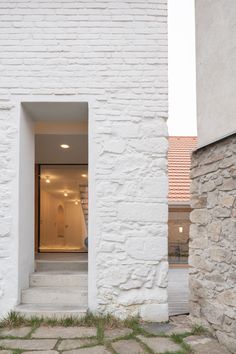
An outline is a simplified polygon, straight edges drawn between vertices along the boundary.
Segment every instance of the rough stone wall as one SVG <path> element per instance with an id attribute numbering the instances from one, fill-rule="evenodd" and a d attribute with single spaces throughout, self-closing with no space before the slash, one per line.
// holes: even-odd
<path id="1" fill-rule="evenodd" d="M 191 214 L 190 243 L 190 255 L 189 262 L 191 266 L 190 275 L 190 288 L 191 292 L 190 303 L 191 318 L 196 322 L 206 326 L 215 333 L 219 340 L 227 346 L 234 354 L 236 350 L 236 135 L 232 136 L 201 149 L 193 154 L 191 173 L 192 182 L 191 187 L 191 203 L 193 210 Z"/>
<path id="2" fill-rule="evenodd" d="M 139 313 L 146 319 L 167 320 L 167 220 L 168 216 L 167 201 L 167 129 L 166 122 L 168 106 L 167 89 L 167 0 L 95 0 L 60 0 L 54 1 L 36 0 L 1 0 L 0 5 L 0 126 L 1 130 L 0 149 L 1 172 L 0 183 L 0 213 L 1 217 L 0 240 L 0 314 L 6 313 L 16 303 L 18 268 L 17 230 L 12 229 L 15 204 L 12 186 L 18 182 L 15 167 L 18 162 L 17 139 L 19 118 L 16 114 L 16 100 L 20 95 L 26 102 L 28 97 L 37 99 L 40 95 L 54 97 L 67 96 L 71 99 L 75 95 L 89 97 L 93 100 L 92 133 L 91 141 L 93 146 L 95 166 L 90 167 L 95 173 L 95 217 L 93 221 L 96 233 L 96 277 L 98 311 L 108 311 L 120 317 Z"/>

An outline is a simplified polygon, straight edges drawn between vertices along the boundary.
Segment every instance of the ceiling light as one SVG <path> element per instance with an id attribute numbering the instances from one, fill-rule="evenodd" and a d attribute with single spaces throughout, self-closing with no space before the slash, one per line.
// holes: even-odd
<path id="1" fill-rule="evenodd" d="M 82 177 L 85 178 L 87 177 L 87 174 L 81 174 Z"/>
<path id="2" fill-rule="evenodd" d="M 183 227 L 181 225 L 179 228 L 179 233 L 183 233 Z"/>
<path id="3" fill-rule="evenodd" d="M 66 192 L 64 192 L 64 196 L 67 197 L 68 195 L 68 193 Z"/>
<path id="4" fill-rule="evenodd" d="M 46 183 L 50 183 L 50 177 L 48 176 L 46 176 Z"/>
<path id="5" fill-rule="evenodd" d="M 70 148 L 71 147 L 67 144 L 61 144 L 60 146 L 61 148 L 66 149 Z"/>
<path id="6" fill-rule="evenodd" d="M 78 205 L 80 202 L 80 200 L 76 200 L 75 203 L 75 205 Z"/>

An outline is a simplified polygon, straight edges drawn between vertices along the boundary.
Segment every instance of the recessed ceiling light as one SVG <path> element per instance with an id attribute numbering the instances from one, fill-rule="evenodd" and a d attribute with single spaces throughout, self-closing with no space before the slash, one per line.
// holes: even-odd
<path id="1" fill-rule="evenodd" d="M 64 192 L 64 196 L 67 197 L 68 195 L 68 193 L 66 192 Z"/>
<path id="2" fill-rule="evenodd" d="M 87 176 L 87 174 L 81 174 L 82 177 L 86 178 Z"/>
<path id="3" fill-rule="evenodd" d="M 61 148 L 66 149 L 70 148 L 71 147 L 67 144 L 61 144 L 60 146 Z"/>
<path id="4" fill-rule="evenodd" d="M 50 177 L 48 176 L 46 176 L 46 183 L 50 183 Z"/>

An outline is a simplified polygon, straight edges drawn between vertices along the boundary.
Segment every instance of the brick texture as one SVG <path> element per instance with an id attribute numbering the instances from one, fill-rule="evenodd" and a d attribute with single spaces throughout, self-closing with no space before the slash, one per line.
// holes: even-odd
<path id="1" fill-rule="evenodd" d="M 18 160 L 18 153 L 16 149 L 19 117 L 16 117 L 16 99 L 21 95 L 24 99 L 46 95 L 51 97 L 67 96 L 71 98 L 76 95 L 90 97 L 93 101 L 92 141 L 98 153 L 95 160 L 96 240 L 97 293 L 98 310 L 110 312 L 120 317 L 139 313 L 144 305 L 146 314 L 149 306 L 167 303 L 166 285 L 158 286 L 158 265 L 163 262 L 167 274 L 167 242 L 161 242 L 161 248 L 156 259 L 151 251 L 149 260 L 148 246 L 157 250 L 161 237 L 167 238 L 166 217 L 167 219 L 166 157 L 168 144 L 166 122 L 168 110 L 167 93 L 167 0 L 100 0 L 80 0 L 76 1 L 64 0 L 51 1 L 39 0 L 1 0 L 0 5 L 0 20 L 1 24 L 0 39 L 0 161 L 1 165 L 0 188 L 0 214 L 1 218 L 0 237 L 0 310 L 2 314 L 14 306 L 16 299 L 16 288 L 10 280 L 17 278 L 17 235 L 12 229 L 12 222 L 14 205 L 13 184 L 17 182 L 15 167 Z M 127 252 L 128 245 L 132 244 L 133 235 L 137 238 L 136 248 L 143 247 L 148 250 L 143 258 L 141 251 L 138 257 L 133 257 L 135 250 Z M 164 187 L 160 194 L 150 192 L 153 178 L 158 178 Z M 120 217 L 121 207 L 137 209 L 127 213 L 127 217 Z M 148 207 L 152 212 L 149 217 L 147 211 Z M 160 317 L 163 321 L 163 310 Z M 142 203 L 146 204 L 142 210 Z"/>

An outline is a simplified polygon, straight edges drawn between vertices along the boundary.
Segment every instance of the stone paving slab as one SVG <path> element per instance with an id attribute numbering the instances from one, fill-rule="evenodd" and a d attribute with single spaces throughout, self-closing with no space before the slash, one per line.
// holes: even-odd
<path id="1" fill-rule="evenodd" d="M 105 340 L 111 340 L 122 337 L 126 336 L 132 333 L 133 331 L 131 329 L 127 328 L 120 328 L 116 329 L 108 329 L 104 331 L 104 336 Z"/>
<path id="2" fill-rule="evenodd" d="M 48 351 L 30 351 L 24 352 L 21 354 L 58 354 L 58 352 L 54 350 L 50 350 Z"/>
<path id="3" fill-rule="evenodd" d="M 172 324 L 168 323 L 146 323 L 141 326 L 144 330 L 150 334 L 157 335 L 164 333 L 167 331 L 168 331 L 175 328 L 176 327 Z"/>
<path id="4" fill-rule="evenodd" d="M 12 336 L 13 337 L 24 337 L 28 335 L 32 329 L 31 327 L 20 327 L 18 328 L 11 328 L 1 329 L 0 332 L 0 337 Z"/>
<path id="5" fill-rule="evenodd" d="M 0 346 L 4 347 L 5 348 L 13 349 L 32 350 L 47 350 L 52 349 L 56 345 L 57 341 L 56 339 L 31 339 L 27 340 L 23 339 L 3 339 L 1 340 L 0 341 Z"/>
<path id="6" fill-rule="evenodd" d="M 112 346 L 115 351 L 120 354 L 145 354 L 146 352 L 137 341 L 133 340 L 120 340 L 112 343 Z"/>
<path id="7" fill-rule="evenodd" d="M 136 337 L 138 338 L 149 347 L 156 353 L 173 352 L 177 352 L 175 351 L 181 350 L 181 346 L 175 343 L 171 340 L 169 338 L 155 337 L 145 337 L 141 335 L 140 335 Z"/>
<path id="8" fill-rule="evenodd" d="M 177 327 L 179 326 L 175 327 L 165 332 L 165 335 L 170 336 L 174 334 L 175 334 L 179 335 L 178 334 L 188 333 L 190 334 L 192 330 L 193 329 L 191 329 L 187 327 Z"/>
<path id="9" fill-rule="evenodd" d="M 41 326 L 32 334 L 32 338 L 73 338 L 90 337 L 95 336 L 97 335 L 97 331 L 96 327 L 63 327 L 57 326 L 59 327 L 53 327 Z"/>
<path id="10" fill-rule="evenodd" d="M 173 334 L 177 334 L 184 333 L 188 332 L 189 334 L 192 330 L 192 327 L 186 318 L 188 316 L 177 316 L 183 318 L 179 320 L 178 320 L 173 317 L 173 321 L 171 321 L 167 323 L 146 323 L 141 326 L 144 330 L 150 334 L 157 335 L 165 334 L 166 335 L 170 336 Z M 185 317 L 185 321 L 184 323 L 184 319 Z"/>
<path id="11" fill-rule="evenodd" d="M 0 354 L 12 354 L 12 351 L 6 350 L 0 350 Z"/>
<path id="12" fill-rule="evenodd" d="M 89 348 L 84 348 L 67 351 L 64 351 L 63 354 L 65 353 L 66 354 L 111 354 L 111 352 L 107 350 L 104 346 L 97 346 Z M 128 354 L 127 352 L 126 354 Z"/>
<path id="13" fill-rule="evenodd" d="M 185 343 L 189 344 L 193 349 L 195 354 L 207 354 L 205 353 L 214 354 L 230 354 L 230 352 L 224 347 L 215 339 L 209 337 L 201 336 L 191 336 L 184 339 Z"/>
<path id="14" fill-rule="evenodd" d="M 70 350 L 79 348 L 86 345 L 95 345 L 97 344 L 97 340 L 95 338 L 94 340 L 90 339 L 64 339 L 66 340 L 62 340 L 62 341 L 58 346 L 58 350 Z"/>
<path id="15" fill-rule="evenodd" d="M 174 316 L 170 317 L 170 323 L 172 323 L 176 326 L 192 329 L 192 324 L 189 318 L 189 315 L 177 315 L 179 316 Z"/>

